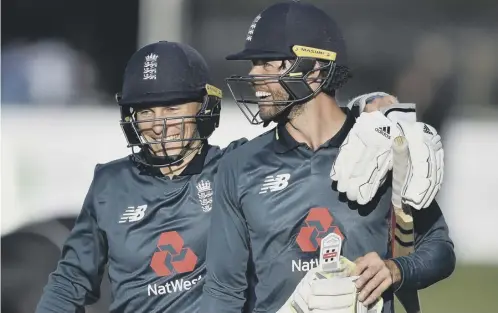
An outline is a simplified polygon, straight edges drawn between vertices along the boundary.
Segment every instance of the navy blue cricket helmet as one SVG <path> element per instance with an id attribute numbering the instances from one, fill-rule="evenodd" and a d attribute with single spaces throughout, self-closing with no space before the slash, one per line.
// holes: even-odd
<path id="1" fill-rule="evenodd" d="M 144 164 L 155 167 L 161 167 L 179 164 L 187 154 L 193 142 L 206 142 L 218 126 L 220 116 L 222 91 L 210 84 L 210 77 L 208 67 L 203 57 L 195 49 L 188 45 L 175 42 L 160 41 L 145 46 L 134 53 L 128 62 L 124 75 L 122 90 L 116 97 L 121 113 L 121 119 L 120 124 L 130 148 L 138 161 Z M 163 123 L 163 136 L 156 140 L 147 140 L 141 135 L 139 125 L 142 121 L 138 121 L 136 117 L 136 111 L 146 108 L 162 106 L 176 106 L 191 102 L 197 102 L 201 103 L 200 109 L 195 116 L 177 116 L 169 118 L 163 118 L 158 122 Z M 185 133 L 181 132 L 180 137 L 172 140 L 166 139 L 166 121 L 176 119 L 183 131 L 185 121 L 195 119 L 197 130 L 194 137 L 186 138 Z M 164 155 L 158 156 L 151 152 L 151 145 L 166 144 L 171 141 L 182 142 L 184 148 L 179 155 L 168 155 L 165 150 Z M 139 153 L 134 149 L 139 148 Z"/>
<path id="2" fill-rule="evenodd" d="M 305 103 L 309 101 L 321 92 L 334 96 L 336 91 L 351 77 L 347 65 L 346 46 L 341 31 L 336 23 L 327 13 L 311 4 L 302 3 L 297 1 L 288 1 L 269 6 L 254 18 L 245 39 L 245 48 L 240 52 L 227 56 L 226 60 L 240 60 L 263 61 L 287 60 L 291 61 L 291 65 L 281 75 L 248 75 L 244 76 L 236 75 L 229 77 L 226 81 L 234 99 L 251 124 L 258 124 L 262 123 L 266 126 L 270 121 L 281 122 L 286 120 L 292 106 Z M 289 96 L 287 100 L 267 100 L 256 95 L 252 87 L 266 82 L 279 83 Z M 250 107 L 255 105 L 259 106 L 270 105 L 279 107 L 278 113 L 267 120 L 263 120 L 258 109 L 254 112 Z M 314 90 L 308 84 L 310 75 L 319 70 L 320 76 L 314 81 L 319 83 L 319 87 Z M 315 67 L 318 61 L 319 67 Z"/>

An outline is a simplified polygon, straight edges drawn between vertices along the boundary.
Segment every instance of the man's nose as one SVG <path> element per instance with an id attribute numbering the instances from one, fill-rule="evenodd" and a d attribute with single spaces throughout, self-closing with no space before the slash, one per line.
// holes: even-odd
<path id="1" fill-rule="evenodd" d="M 159 135 L 161 133 L 164 137 L 169 132 L 174 132 L 178 130 L 176 129 L 180 129 L 183 130 L 185 124 L 184 122 L 184 118 L 180 117 L 163 117 L 165 118 L 160 118 L 155 120 L 153 127 L 154 132 Z"/>
<path id="2" fill-rule="evenodd" d="M 165 131 L 165 125 L 161 122 L 155 122 L 152 128 L 153 132 L 157 135 L 163 135 Z"/>
<path id="3" fill-rule="evenodd" d="M 259 75 L 263 74 L 263 67 L 259 65 L 254 65 L 251 69 L 249 73 L 249 75 Z"/>
<path id="4" fill-rule="evenodd" d="M 156 115 L 156 116 L 153 122 L 152 129 L 154 132 L 154 133 L 158 135 L 163 134 L 165 133 L 168 126 L 168 121 L 166 116 L 164 116 Z"/>

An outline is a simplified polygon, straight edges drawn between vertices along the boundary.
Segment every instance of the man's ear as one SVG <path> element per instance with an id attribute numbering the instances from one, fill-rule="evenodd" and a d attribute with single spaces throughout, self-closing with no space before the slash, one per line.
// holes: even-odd
<path id="1" fill-rule="evenodd" d="M 313 69 L 314 71 L 310 73 L 310 74 L 307 79 L 307 81 L 310 86 L 313 90 L 316 90 L 319 86 L 322 80 L 321 77 L 321 73 L 320 69 L 321 65 L 319 61 L 315 61 L 315 63 Z"/>
<path id="2" fill-rule="evenodd" d="M 314 71 L 309 75 L 309 78 L 315 79 L 319 77 L 320 75 L 320 67 L 322 66 L 319 61 L 316 61 L 313 68 Z"/>
<path id="3" fill-rule="evenodd" d="M 280 65 L 279 68 L 281 74 L 282 74 L 287 71 L 287 70 L 293 66 L 294 61 L 288 60 L 282 60 Z"/>

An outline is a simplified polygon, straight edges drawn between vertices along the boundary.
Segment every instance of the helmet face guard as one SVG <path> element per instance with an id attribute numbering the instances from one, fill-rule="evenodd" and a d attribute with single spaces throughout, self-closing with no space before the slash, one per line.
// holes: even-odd
<path id="1" fill-rule="evenodd" d="M 184 159 L 207 141 L 214 131 L 219 126 L 219 122 L 221 107 L 221 90 L 211 85 L 206 85 L 205 95 L 200 108 L 196 115 L 188 116 L 187 115 L 171 117 L 147 119 L 137 120 L 136 114 L 138 109 L 152 106 L 143 103 L 135 105 L 125 105 L 121 106 L 121 118 L 120 125 L 127 141 L 127 147 L 131 148 L 135 160 L 145 165 L 155 167 L 164 167 L 181 164 Z M 147 138 L 142 134 L 141 126 L 146 124 L 155 126 L 162 125 L 162 131 L 160 137 L 155 139 Z M 173 127 L 181 129 L 179 135 L 174 138 L 167 138 L 167 133 L 168 127 Z M 189 123 L 196 123 L 196 129 L 191 136 L 186 136 L 186 125 Z M 180 143 L 180 145 L 175 145 L 174 150 L 180 149 L 180 153 L 173 155 L 169 155 L 167 146 L 173 143 Z M 157 151 L 158 147 L 162 147 L 161 151 Z M 155 153 L 153 147 L 157 149 Z"/>
<path id="2" fill-rule="evenodd" d="M 344 78 L 338 79 L 342 71 L 336 71 L 337 67 L 335 61 L 336 53 L 329 51 L 301 46 L 294 46 L 292 50 L 296 56 L 292 64 L 284 73 L 272 75 L 261 75 L 231 76 L 225 80 L 235 101 L 248 121 L 252 124 L 258 124 L 265 123 L 266 126 L 270 121 L 278 121 L 287 116 L 290 110 L 294 105 L 306 103 L 315 97 L 321 92 L 326 89 L 334 89 L 339 87 L 338 81 L 346 82 Z M 289 98 L 276 100 L 272 99 L 266 100 L 267 94 L 257 94 L 254 88 L 258 85 L 264 85 L 270 83 L 278 83 L 287 94 Z M 277 107 L 276 113 L 267 119 L 263 119 L 260 114 L 261 112 L 260 108 L 266 106 Z M 308 83 L 315 82 L 319 83 L 318 87 L 313 90 Z M 316 72 L 320 72 L 319 77 L 309 77 Z M 316 61 L 319 61 L 320 66 L 315 68 Z"/>

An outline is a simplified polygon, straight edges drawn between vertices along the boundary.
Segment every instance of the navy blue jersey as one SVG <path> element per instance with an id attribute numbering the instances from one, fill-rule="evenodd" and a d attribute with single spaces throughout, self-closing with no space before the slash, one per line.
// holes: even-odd
<path id="1" fill-rule="evenodd" d="M 179 177 L 171 179 L 140 168 L 128 157 L 96 167 L 93 180 L 76 223 L 63 249 L 62 256 L 55 272 L 51 274 L 36 312 L 41 313 L 53 312 L 58 313 L 80 312 L 83 307 L 96 301 L 99 297 L 100 284 L 104 270 L 107 265 L 112 291 L 112 301 L 109 312 L 156 312 L 193 313 L 198 311 L 206 269 L 205 262 L 207 236 L 212 206 L 213 180 L 222 155 L 246 141 L 242 139 L 231 144 L 224 150 L 217 147 L 205 145 L 199 154 L 195 156 Z"/>
<path id="2" fill-rule="evenodd" d="M 208 270 L 201 307 L 202 313 L 240 313 L 243 306 L 247 304 L 247 295 L 254 294 L 253 312 L 275 313 L 285 302 L 309 269 L 318 265 L 319 255 L 319 240 L 329 233 L 335 232 L 343 238 L 342 255 L 352 261 L 370 252 L 377 252 L 381 258 L 387 259 L 391 258 L 391 189 L 387 187 L 380 189 L 375 199 L 363 207 L 350 202 L 331 185 L 330 171 L 341 145 L 356 120 L 350 113 L 344 125 L 338 134 L 325 143 L 315 151 L 293 139 L 283 125 L 253 140 L 225 156 L 215 180 L 215 190 L 212 217 L 217 226 L 210 229 L 207 262 Z M 448 228 L 436 202 L 431 207 L 414 214 L 414 223 L 416 227 L 416 252 L 408 256 L 394 259 L 400 267 L 403 278 L 401 288 L 423 288 L 448 276 L 454 268 L 455 262 L 453 244 L 448 235 Z M 385 301 L 384 313 L 393 311 L 393 290 L 389 289 L 383 296 Z"/>

